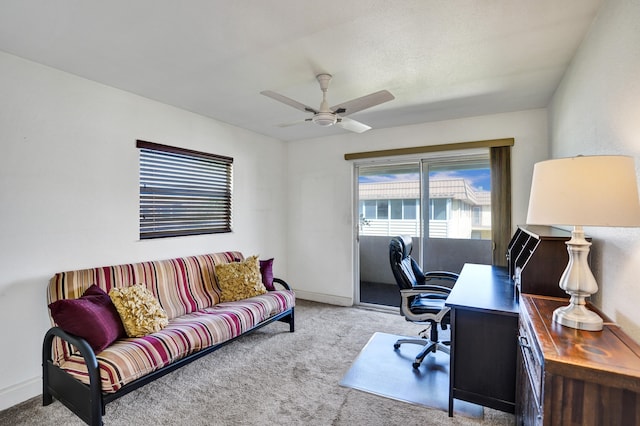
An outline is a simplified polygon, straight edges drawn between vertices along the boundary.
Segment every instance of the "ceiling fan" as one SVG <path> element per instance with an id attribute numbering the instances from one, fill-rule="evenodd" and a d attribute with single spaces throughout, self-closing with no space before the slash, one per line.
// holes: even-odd
<path id="1" fill-rule="evenodd" d="M 329 84 L 332 78 L 330 74 L 323 73 L 316 76 L 322 91 L 322 101 L 318 109 L 310 107 L 287 97 L 271 91 L 262 91 L 261 94 L 288 105 L 301 111 L 313 113 L 312 117 L 303 121 L 310 121 L 320 126 L 328 126 L 337 125 L 343 129 L 358 133 L 361 133 L 370 129 L 371 127 L 355 120 L 346 117 L 346 116 L 383 103 L 396 98 L 387 90 L 383 90 L 367 95 L 330 107 L 328 106 L 327 97 L 327 92 Z M 283 126 L 298 124 L 299 123 L 295 123 L 280 125 Z"/>

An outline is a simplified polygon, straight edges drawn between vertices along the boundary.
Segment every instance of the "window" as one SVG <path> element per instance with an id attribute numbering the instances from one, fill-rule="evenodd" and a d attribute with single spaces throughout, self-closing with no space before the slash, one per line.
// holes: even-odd
<path id="1" fill-rule="evenodd" d="M 480 207 L 474 206 L 472 210 L 473 214 L 472 219 L 472 225 L 477 226 L 483 225 L 482 224 L 482 208 Z"/>
<path id="2" fill-rule="evenodd" d="M 418 207 L 419 199 L 390 199 L 388 200 L 368 200 L 360 201 L 360 215 L 367 219 L 379 219 L 383 220 L 387 219 L 404 220 L 416 220 L 418 216 Z"/>
<path id="3" fill-rule="evenodd" d="M 140 196 L 140 238 L 145 239 L 204 234 L 231 232 L 231 210 L 232 158 L 162 145 L 138 140 L 137 144 L 140 154 Z"/>
<path id="4" fill-rule="evenodd" d="M 377 203 L 377 219 L 388 219 L 388 213 L 389 209 L 388 200 L 378 200 Z"/>
<path id="5" fill-rule="evenodd" d="M 417 207 L 419 200 L 417 199 L 404 199 L 403 201 L 404 213 L 403 218 L 407 220 L 413 220 L 417 219 Z"/>
<path id="6" fill-rule="evenodd" d="M 377 204 L 375 200 L 366 200 L 368 201 L 363 201 L 364 209 L 363 213 L 365 218 L 371 218 L 375 219 L 376 217 L 376 209 Z"/>
<path id="7" fill-rule="evenodd" d="M 448 218 L 447 211 L 448 199 L 430 199 L 430 211 L 429 220 L 447 220 Z"/>
<path id="8" fill-rule="evenodd" d="M 403 204 L 401 199 L 391 199 L 390 202 L 391 215 L 391 219 L 403 219 Z"/>

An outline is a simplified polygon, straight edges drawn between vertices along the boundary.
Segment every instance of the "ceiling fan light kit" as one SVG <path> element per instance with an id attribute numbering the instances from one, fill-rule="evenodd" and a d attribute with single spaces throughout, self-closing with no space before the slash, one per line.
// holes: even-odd
<path id="1" fill-rule="evenodd" d="M 371 127 L 352 119 L 342 119 L 346 116 L 380 104 L 395 99 L 395 98 L 389 91 L 383 90 L 351 100 L 329 108 L 326 96 L 329 84 L 332 78 L 330 74 L 323 73 L 316 76 L 318 82 L 323 96 L 319 109 L 315 109 L 282 95 L 272 91 L 263 91 L 261 94 L 283 103 L 304 112 L 314 113 L 312 117 L 303 121 L 310 121 L 319 126 L 326 127 L 336 124 L 340 127 L 346 130 L 358 133 L 371 129 Z"/>
<path id="2" fill-rule="evenodd" d="M 334 125 L 337 121 L 337 115 L 332 112 L 318 112 L 311 118 L 312 122 L 320 126 L 324 127 Z"/>

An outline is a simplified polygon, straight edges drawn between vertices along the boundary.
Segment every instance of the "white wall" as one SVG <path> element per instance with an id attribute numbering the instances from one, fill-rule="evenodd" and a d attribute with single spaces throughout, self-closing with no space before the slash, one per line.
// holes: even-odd
<path id="1" fill-rule="evenodd" d="M 549 157 L 547 114 L 546 109 L 534 110 L 376 130 L 360 134 L 349 134 L 290 143 L 288 148 L 289 162 L 289 265 L 288 276 L 295 286 L 297 295 L 302 298 L 351 306 L 354 297 L 353 190 L 353 163 L 344 160 L 344 153 L 514 137 L 515 144 L 512 150 L 513 225 L 525 223 L 533 164 Z"/>
<path id="2" fill-rule="evenodd" d="M 631 155 L 635 158 L 637 175 L 640 165 L 640 47 L 640 3 L 636 0 L 609 0 L 604 3 L 589 33 L 582 44 L 553 99 L 549 109 L 550 115 L 552 157 L 565 157 L 578 155 L 613 154 Z M 586 232 L 594 238 L 592 253 L 593 271 L 599 283 L 600 290 L 594 298 L 595 303 L 637 341 L 640 341 L 640 284 L 637 277 L 640 266 L 640 228 L 585 228 Z"/>
<path id="3" fill-rule="evenodd" d="M 508 137 L 515 137 L 512 167 L 514 226 L 525 221 L 533 163 L 549 158 L 583 154 L 625 154 L 634 156 L 640 165 L 640 49 L 640 3 L 634 0 L 607 1 L 556 94 L 548 113 L 543 109 L 369 131 L 287 144 L 0 53 L 0 290 L 0 337 L 4 347 L 18 345 L 19 351 L 0 351 L 0 410 L 40 393 L 40 342 L 48 326 L 44 290 L 51 274 L 63 270 L 232 249 L 276 257 L 275 270 L 295 287 L 298 297 L 346 305 L 353 303 L 354 285 L 352 163 L 344 161 L 344 153 Z M 136 138 L 234 156 L 234 234 L 142 241 L 137 240 L 137 163 Z M 601 287 L 596 302 L 635 339 L 640 341 L 640 286 L 633 277 L 640 262 L 640 229 L 591 228 L 587 230 L 594 238 L 594 271 Z"/>
<path id="4" fill-rule="evenodd" d="M 0 52 L 0 342 L 0 410 L 41 393 L 41 341 L 49 325 L 45 296 L 48 279 L 57 271 L 229 250 L 275 258 L 275 275 L 286 278 L 286 201 L 286 145 L 281 142 L 20 59 Z M 234 157 L 233 233 L 146 241 L 138 241 L 138 152 L 135 146 L 136 138 Z"/>

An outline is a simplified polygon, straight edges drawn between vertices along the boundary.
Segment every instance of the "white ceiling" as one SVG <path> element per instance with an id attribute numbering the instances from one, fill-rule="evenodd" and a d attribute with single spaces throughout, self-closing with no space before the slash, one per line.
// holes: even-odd
<path id="1" fill-rule="evenodd" d="M 391 91 L 397 99 L 350 116 L 376 129 L 439 120 L 545 107 L 595 16 L 601 0 L 317 0 L 187 0 L 1 0 L 0 5 L 0 50 L 114 87 L 283 140 L 297 140 L 346 132 L 338 127 L 321 128 L 309 122 L 285 128 L 277 125 L 307 118 L 307 114 L 259 94 L 269 89 L 311 106 L 318 107 L 322 96 L 315 75 L 330 72 L 333 76 L 328 95 L 330 106 L 383 89 Z"/>

